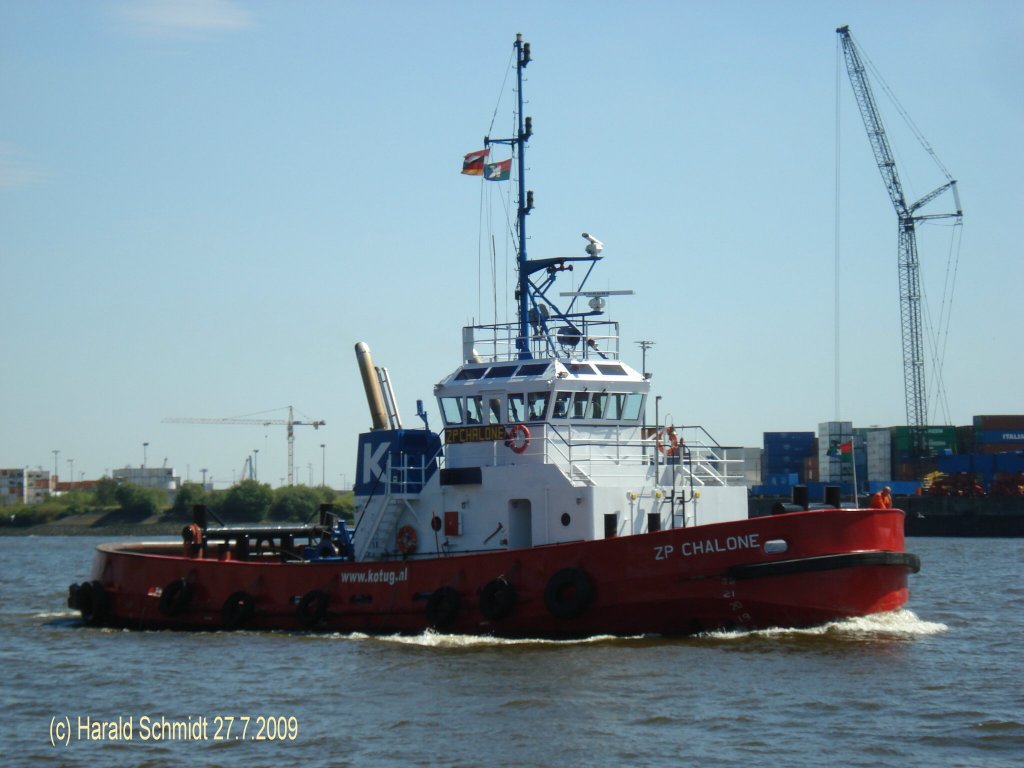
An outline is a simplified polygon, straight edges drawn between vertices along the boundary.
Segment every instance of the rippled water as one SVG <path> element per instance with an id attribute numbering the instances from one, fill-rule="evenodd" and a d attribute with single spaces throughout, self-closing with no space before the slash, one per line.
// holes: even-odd
<path id="1" fill-rule="evenodd" d="M 576 642 L 516 641 L 457 636 L 373 637 L 356 634 L 131 632 L 83 628 L 64 604 L 68 584 L 86 578 L 96 539 L 70 538 L 0 538 L 0 659 L 3 669 L 0 751 L 5 765 L 273 765 L 283 761 L 356 766 L 506 766 L 677 765 L 884 766 L 1017 766 L 1024 763 L 1024 667 L 1020 647 L 1024 632 L 1024 540 L 910 539 L 910 548 L 922 556 L 922 572 L 912 578 L 909 610 L 806 630 L 718 633 L 687 639 L 598 637 Z M 85 739 L 84 721 L 132 723 L 131 740 Z M 153 724 L 177 722 L 198 729 L 206 718 L 207 730 L 191 739 L 158 739 Z M 71 743 L 52 745 L 66 724 L 71 724 Z"/>

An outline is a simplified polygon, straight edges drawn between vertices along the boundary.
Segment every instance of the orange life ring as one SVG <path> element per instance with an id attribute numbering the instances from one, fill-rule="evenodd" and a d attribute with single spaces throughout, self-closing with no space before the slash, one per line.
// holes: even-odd
<path id="1" fill-rule="evenodd" d="M 679 449 L 679 442 L 677 434 L 674 427 L 669 427 L 659 432 L 657 443 L 658 451 L 667 456 L 673 456 L 677 454 Z"/>
<path id="2" fill-rule="evenodd" d="M 396 543 L 399 551 L 404 555 L 408 555 L 416 551 L 418 544 L 418 537 L 415 529 L 410 525 L 406 525 L 399 528 L 396 534 Z"/>
<path id="3" fill-rule="evenodd" d="M 530 443 L 531 436 L 528 427 L 524 424 L 516 424 L 507 430 L 507 437 L 505 443 L 512 451 L 518 454 L 524 453 L 527 449 Z"/>

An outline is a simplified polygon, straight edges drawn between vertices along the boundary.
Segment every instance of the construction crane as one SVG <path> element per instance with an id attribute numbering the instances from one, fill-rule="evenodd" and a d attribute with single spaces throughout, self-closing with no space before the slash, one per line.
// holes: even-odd
<path id="1" fill-rule="evenodd" d="M 287 426 L 288 462 L 288 485 L 294 485 L 294 426 L 312 426 L 315 430 L 327 423 L 323 420 L 299 421 L 294 419 L 293 406 L 288 406 L 288 419 L 244 418 L 196 418 L 174 417 L 161 420 L 165 423 L 213 424 L 232 425 L 260 425 L 264 426 L 277 425 Z"/>
<path id="2" fill-rule="evenodd" d="M 915 134 L 946 176 L 946 182 L 912 204 L 908 204 L 897 172 L 895 160 L 875 101 L 862 58 L 847 25 L 836 29 L 839 35 L 851 84 L 881 176 L 898 217 L 898 262 L 906 416 L 916 458 L 922 457 L 924 446 L 924 430 L 928 424 L 922 334 L 922 316 L 916 229 L 917 222 L 934 219 L 955 219 L 956 224 L 962 223 L 962 212 L 956 182 L 937 158 L 934 152 L 916 129 Z M 919 210 L 947 191 L 952 193 L 956 208 L 954 213 L 920 214 Z"/>

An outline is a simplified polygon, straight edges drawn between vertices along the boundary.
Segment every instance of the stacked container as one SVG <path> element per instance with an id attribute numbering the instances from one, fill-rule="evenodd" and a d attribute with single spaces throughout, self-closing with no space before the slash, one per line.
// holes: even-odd
<path id="1" fill-rule="evenodd" d="M 991 454 L 1020 451 L 1024 450 L 1024 415 L 983 415 L 974 417 L 973 431 L 975 450 L 980 453 Z"/>
<path id="2" fill-rule="evenodd" d="M 785 482 L 789 482 L 790 476 L 796 476 L 799 481 L 806 481 L 804 460 L 815 453 L 815 436 L 813 432 L 765 432 L 763 436 L 764 440 L 762 462 L 762 480 L 767 484 L 776 479 L 786 478 Z"/>
<path id="3" fill-rule="evenodd" d="M 842 459 L 839 448 L 842 444 L 853 440 L 853 432 L 852 421 L 833 421 L 819 424 L 818 459 L 820 481 L 826 483 L 852 483 L 854 472 L 854 461 Z"/>
<path id="4" fill-rule="evenodd" d="M 893 479 L 892 457 L 892 434 L 888 428 L 872 428 L 866 430 L 866 450 L 867 458 L 866 465 L 867 481 L 872 482 L 879 482 L 883 484 Z"/>

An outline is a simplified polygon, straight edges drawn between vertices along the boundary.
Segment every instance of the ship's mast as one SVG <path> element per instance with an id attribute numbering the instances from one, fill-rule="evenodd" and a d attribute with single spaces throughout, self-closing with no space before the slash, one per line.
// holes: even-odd
<path id="1" fill-rule="evenodd" d="M 527 266 L 527 254 L 526 217 L 533 208 L 533 192 L 526 190 L 525 179 L 525 146 L 532 133 L 532 119 L 523 115 L 523 71 L 530 61 L 530 43 L 522 41 L 522 35 L 517 33 L 514 45 L 516 53 L 517 107 L 517 135 L 510 139 L 493 139 L 485 137 L 485 147 L 491 144 L 507 144 L 514 147 L 517 158 L 518 180 L 518 285 L 516 293 L 518 303 L 519 327 L 516 342 L 516 346 L 520 358 L 530 358 L 529 343 L 529 305 L 530 301 L 529 278 L 530 271 Z"/>

